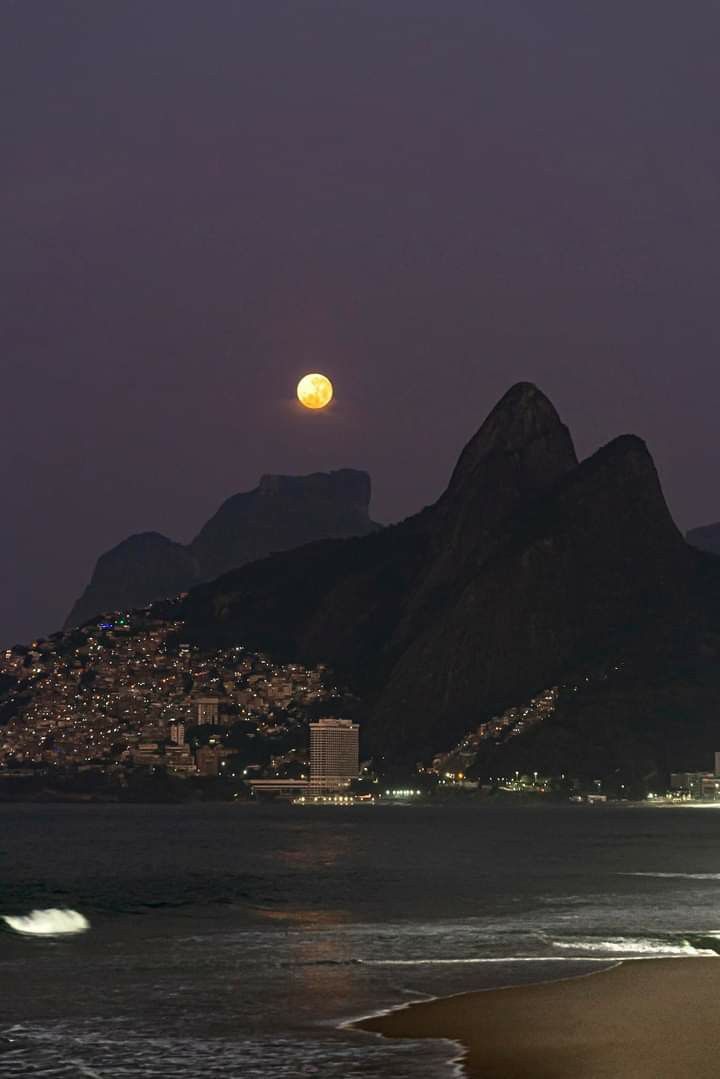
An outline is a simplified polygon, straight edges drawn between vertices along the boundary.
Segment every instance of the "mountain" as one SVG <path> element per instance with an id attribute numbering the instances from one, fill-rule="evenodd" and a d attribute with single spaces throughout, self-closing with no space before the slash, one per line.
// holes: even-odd
<path id="1" fill-rule="evenodd" d="M 462 453 L 448 487 L 438 502 L 400 524 L 363 538 L 319 543 L 259 561 L 193 590 L 183 605 L 187 634 L 204 643 L 237 641 L 300 661 L 330 663 L 362 697 L 367 746 L 398 760 L 415 761 L 449 746 L 490 716 L 548 687 L 583 678 L 589 669 L 620 666 L 638 672 L 634 700 L 658 680 L 705 659 L 714 671 L 720 651 L 720 563 L 688 546 L 669 515 L 650 454 L 640 438 L 621 436 L 579 464 L 568 432 L 548 399 L 535 386 L 521 382 L 503 397 Z"/>
<path id="2" fill-rule="evenodd" d="M 93 616 L 103 612 L 144 606 L 150 600 L 179 593 L 200 580 L 197 564 L 190 550 L 157 532 L 144 532 L 130 537 L 99 557 L 89 584 L 74 605 L 65 623 L 66 627 L 79 625 Z"/>
<path id="3" fill-rule="evenodd" d="M 720 555 L 720 522 L 689 530 L 686 534 L 687 542 L 698 549 L 709 552 L 713 554 Z"/>
<path id="4" fill-rule="evenodd" d="M 370 521 L 368 510 L 371 494 L 370 475 L 361 471 L 345 469 L 328 473 L 317 473 L 304 476 L 264 475 L 255 491 L 231 496 L 203 527 L 189 548 L 198 565 L 203 579 L 210 579 L 246 563 L 261 558 L 274 551 L 282 551 L 323 538 L 364 535 L 378 527 Z"/>
<path id="5" fill-rule="evenodd" d="M 370 519 L 368 510 L 371 492 L 370 476 L 361 470 L 346 469 L 303 476 L 264 475 L 256 489 L 236 495 L 226 500 L 187 547 L 156 532 L 144 532 L 130 537 L 99 557 L 90 582 L 68 615 L 65 626 L 79 625 L 101 612 L 144 606 L 149 602 L 187 590 L 191 586 L 251 561 L 319 539 L 367 534 L 379 528 Z"/>

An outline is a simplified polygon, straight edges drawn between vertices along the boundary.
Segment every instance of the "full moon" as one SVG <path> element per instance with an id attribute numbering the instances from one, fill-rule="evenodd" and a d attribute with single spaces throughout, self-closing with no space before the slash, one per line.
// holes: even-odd
<path id="1" fill-rule="evenodd" d="M 297 397 L 301 404 L 306 408 L 315 410 L 324 408 L 329 404 L 333 396 L 333 386 L 329 378 L 319 373 L 311 373 L 304 376 L 297 385 Z"/>

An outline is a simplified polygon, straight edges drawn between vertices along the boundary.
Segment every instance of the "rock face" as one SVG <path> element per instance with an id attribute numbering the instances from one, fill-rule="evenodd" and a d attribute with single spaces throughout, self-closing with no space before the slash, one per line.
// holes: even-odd
<path id="1" fill-rule="evenodd" d="M 699 549 L 713 554 L 720 555 L 720 522 L 712 524 L 698 527 L 687 532 L 686 535 L 687 542 Z"/>
<path id="2" fill-rule="evenodd" d="M 357 470 L 346 469 L 328 473 L 317 473 L 304 476 L 264 475 L 255 491 L 230 497 L 203 527 L 189 548 L 201 569 L 203 579 L 210 579 L 246 563 L 263 557 L 272 551 L 282 551 L 322 538 L 363 535 L 374 529 L 368 515 L 371 487 L 369 474 Z"/>
<path id="3" fill-rule="evenodd" d="M 371 488 L 368 473 L 350 469 L 301 476 L 263 475 L 257 489 L 228 498 L 187 547 L 177 543 L 156 532 L 133 535 L 100 557 L 90 582 L 70 612 L 65 626 L 78 625 L 101 612 L 144 606 L 151 601 L 176 594 L 255 559 L 324 538 L 364 535 L 379 528 L 368 517 Z"/>
<path id="4" fill-rule="evenodd" d="M 670 517 L 650 455 L 641 439 L 623 435 L 578 465 L 570 436 L 550 402 L 536 387 L 523 383 L 509 390 L 462 453 L 445 493 L 436 504 L 398 525 L 366 538 L 316 544 L 258 562 L 192 591 L 183 608 L 191 634 L 204 641 L 238 641 L 303 661 L 329 663 L 363 695 L 364 727 L 370 748 L 410 762 L 453 744 L 466 732 L 493 714 L 599 662 L 630 657 L 667 656 L 694 654 L 712 618 L 706 598 L 720 583 L 713 565 L 686 544 Z"/>
<path id="5" fill-rule="evenodd" d="M 66 626 L 78 625 L 92 616 L 103 612 L 143 606 L 151 599 L 177 594 L 199 580 L 195 560 L 188 549 L 157 532 L 146 532 L 131 536 L 101 556 L 98 560 L 90 582 L 73 607 L 66 621 Z"/>

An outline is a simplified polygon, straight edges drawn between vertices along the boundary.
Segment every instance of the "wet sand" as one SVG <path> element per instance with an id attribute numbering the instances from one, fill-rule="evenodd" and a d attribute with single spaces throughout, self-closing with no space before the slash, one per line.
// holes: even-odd
<path id="1" fill-rule="evenodd" d="M 470 1079 L 691 1079 L 717 1079 L 720 1074 L 720 962 L 712 958 L 627 961 L 609 970 L 559 982 L 470 993 L 420 1003 L 356 1023 L 359 1028 L 393 1038 L 442 1038 L 459 1042 L 465 1048 L 464 1067 Z"/>

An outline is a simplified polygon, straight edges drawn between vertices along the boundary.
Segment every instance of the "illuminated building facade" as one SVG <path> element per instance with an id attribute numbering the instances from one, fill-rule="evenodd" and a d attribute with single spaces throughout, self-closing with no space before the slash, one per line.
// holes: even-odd
<path id="1" fill-rule="evenodd" d="M 310 792 L 319 793 L 347 788 L 359 773 L 359 725 L 349 720 L 330 718 L 324 718 L 310 724 Z"/>
<path id="2" fill-rule="evenodd" d="M 170 741 L 175 745 L 183 745 L 185 741 L 185 724 L 176 720 L 169 725 L 169 733 Z"/>
<path id="3" fill-rule="evenodd" d="M 218 725 L 218 699 L 213 697 L 207 697 L 205 698 L 197 698 L 194 702 L 196 713 L 196 723 L 198 726 L 207 725 Z"/>

